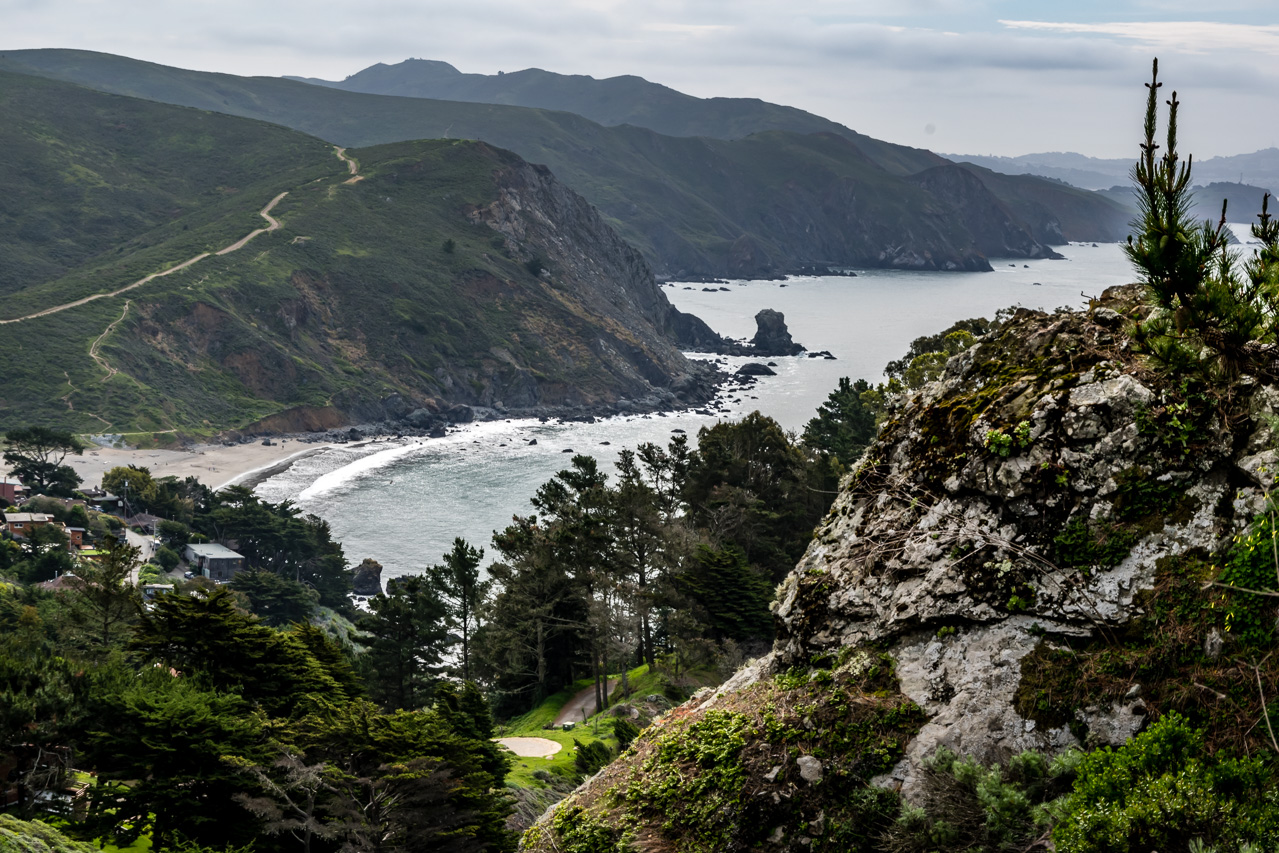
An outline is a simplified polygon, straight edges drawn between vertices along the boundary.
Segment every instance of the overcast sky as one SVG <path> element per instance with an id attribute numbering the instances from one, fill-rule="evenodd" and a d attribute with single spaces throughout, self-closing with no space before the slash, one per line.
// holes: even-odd
<path id="1" fill-rule="evenodd" d="M 548 0 L 309 0 L 0 0 L 0 49 L 61 47 L 97 50 L 181 67 L 249 75 L 297 75 L 339 79 L 376 62 L 394 63 L 410 57 L 444 60 L 467 72 L 490 73 L 533 67 L 598 77 L 632 73 L 694 95 L 756 97 L 809 110 L 876 137 L 948 153 L 1012 155 L 1044 151 L 1075 151 L 1101 157 L 1135 157 L 1149 60 L 1158 55 L 1168 89 L 1176 88 L 1183 102 L 1182 149 L 1199 157 L 1243 153 L 1279 144 L 1279 0 L 1073 0 Z"/>

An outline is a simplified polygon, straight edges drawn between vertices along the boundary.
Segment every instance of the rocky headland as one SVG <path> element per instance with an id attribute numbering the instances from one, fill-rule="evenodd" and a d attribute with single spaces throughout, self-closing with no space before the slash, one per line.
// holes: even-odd
<path id="1" fill-rule="evenodd" d="M 1241 754 L 1268 748 L 1263 697 L 1275 695 L 1274 671 L 1242 657 L 1255 650 L 1239 619 L 1262 619 L 1214 583 L 1266 501 L 1275 468 L 1279 391 L 1247 377 L 1221 390 L 1155 371 L 1134 350 L 1128 325 L 1147 311 L 1136 287 L 1112 288 L 1083 311 L 1048 314 L 1024 310 L 948 362 L 940 379 L 894 401 L 875 441 L 852 472 L 801 562 L 778 589 L 774 606 L 778 636 L 771 653 L 750 663 L 717 690 L 705 690 L 649 728 L 621 757 L 549 812 L 525 836 L 523 850 L 550 851 L 588 831 L 605 840 L 625 838 L 645 850 L 867 850 L 897 801 L 922 802 L 931 770 L 925 760 L 941 747 L 995 766 L 1028 749 L 1052 756 L 1073 747 L 1119 746 L 1173 710 L 1196 719 L 1209 743 Z"/>

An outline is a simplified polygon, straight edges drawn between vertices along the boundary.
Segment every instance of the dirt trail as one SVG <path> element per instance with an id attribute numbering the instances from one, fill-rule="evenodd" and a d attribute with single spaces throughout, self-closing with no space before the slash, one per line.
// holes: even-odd
<path id="1" fill-rule="evenodd" d="M 554 726 L 559 727 L 568 722 L 579 723 L 584 721 L 583 711 L 587 712 L 586 717 L 593 715 L 598 708 L 595 697 L 595 689 L 593 685 L 581 690 L 567 703 L 563 707 L 553 722 Z M 607 682 L 606 694 L 610 695 L 619 683 L 619 679 L 613 679 Z"/>
<path id="2" fill-rule="evenodd" d="M 342 183 L 347 184 L 353 184 L 364 179 L 364 176 L 358 173 L 358 161 L 345 155 L 346 148 L 335 148 L 335 152 L 337 157 L 348 166 L 349 174 L 353 176 Z"/>
<path id="3" fill-rule="evenodd" d="M 285 191 L 278 195 L 258 213 L 268 221 L 268 227 L 257 229 L 235 243 L 215 253 L 220 256 L 228 254 L 239 249 L 260 234 L 274 231 L 281 227 L 279 221 L 270 215 L 270 211 L 289 193 Z"/>
<path id="4" fill-rule="evenodd" d="M 128 313 L 131 300 L 126 300 L 121 316 L 108 325 L 102 334 L 98 336 L 91 345 L 89 352 L 90 357 L 94 360 L 106 371 L 106 375 L 100 381 L 105 382 L 119 371 L 113 367 L 98 353 L 102 343 L 118 324 L 124 320 Z"/>
<path id="5" fill-rule="evenodd" d="M 164 271 L 151 274 L 137 281 L 111 292 L 96 294 L 20 317 L 0 321 L 0 325 L 16 323 L 56 313 L 101 299 L 114 297 L 139 287 L 153 280 L 182 270 L 214 254 L 206 251 Z M 270 215 L 271 209 L 289 193 L 287 191 L 277 196 L 260 211 L 260 215 L 268 221 L 268 227 L 256 230 L 230 246 L 216 252 L 217 255 L 224 255 L 240 248 L 253 238 L 262 233 L 273 231 L 280 227 L 280 223 Z"/>

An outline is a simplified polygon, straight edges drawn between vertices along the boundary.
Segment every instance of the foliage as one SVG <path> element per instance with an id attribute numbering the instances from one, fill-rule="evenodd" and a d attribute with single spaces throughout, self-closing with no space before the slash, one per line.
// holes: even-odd
<path id="1" fill-rule="evenodd" d="M 264 570 L 249 570 L 236 573 L 230 582 L 230 587 L 248 598 L 250 610 L 262 619 L 264 623 L 277 628 L 293 623 L 307 622 L 316 612 L 318 605 L 318 592 L 298 582 Z"/>
<path id="2" fill-rule="evenodd" d="M 613 724 L 613 728 L 614 734 L 618 743 L 619 750 L 624 751 L 634 740 L 640 734 L 640 727 L 630 719 L 626 717 L 619 717 L 614 719 Z"/>
<path id="3" fill-rule="evenodd" d="M 443 563 L 430 566 L 425 575 L 447 609 L 450 624 L 460 632 L 461 679 L 471 679 L 471 641 L 479 623 L 479 610 L 491 587 L 491 581 L 481 579 L 479 568 L 484 554 L 483 549 L 475 549 L 460 537 L 455 539 L 451 551 L 443 556 Z"/>
<path id="4" fill-rule="evenodd" d="M 53 827 L 38 820 L 28 821 L 21 820 L 11 815 L 0 813 L 0 853 L 93 853 L 97 850 L 94 846 L 72 840 Z"/>
<path id="5" fill-rule="evenodd" d="M 7 430 L 5 437 L 4 461 L 14 476 L 21 480 L 34 493 L 45 493 L 69 496 L 74 488 L 80 484 L 80 478 L 71 467 L 62 464 L 68 454 L 82 454 L 84 446 L 72 432 L 40 426 L 30 426 Z"/>
<path id="6" fill-rule="evenodd" d="M 99 559 L 82 562 L 70 584 L 73 593 L 70 599 L 71 617 L 81 628 L 89 641 L 103 649 L 116 645 L 125 627 L 136 620 L 141 604 L 137 588 L 133 584 L 132 572 L 137 565 L 140 549 L 120 538 L 108 537 L 104 545 L 104 553 Z"/>
<path id="7" fill-rule="evenodd" d="M 1249 646 L 1265 646 L 1271 644 L 1275 637 L 1276 602 L 1275 593 L 1279 591 L 1279 578 L 1275 566 L 1275 518 L 1269 513 L 1259 517 L 1244 535 L 1234 543 L 1220 577 L 1220 582 L 1230 589 L 1225 612 L 1224 630 L 1235 634 Z"/>
<path id="8" fill-rule="evenodd" d="M 837 387 L 819 407 L 815 416 L 805 426 L 802 437 L 805 445 L 820 453 L 835 458 L 845 470 L 851 466 L 875 437 L 876 429 L 875 413 L 862 396 L 872 388 L 864 378 L 851 382 L 846 376 L 839 380 Z"/>
<path id="9" fill-rule="evenodd" d="M 733 545 L 718 551 L 702 544 L 685 570 L 674 577 L 674 586 L 687 596 L 703 612 L 708 635 L 716 639 L 753 640 L 767 640 L 772 635 L 772 618 L 768 608 L 772 597 L 772 585 L 747 564 L 745 556 Z"/>
<path id="10" fill-rule="evenodd" d="M 144 615 L 129 644 L 131 651 L 185 674 L 199 674 L 213 689 L 236 694 L 272 716 L 292 713 L 305 695 L 325 695 L 336 701 L 346 697 L 337 680 L 296 635 L 276 632 L 236 608 L 233 595 L 227 587 L 219 587 L 207 594 L 160 596 L 151 611 Z"/>
<path id="11" fill-rule="evenodd" d="M 362 657 L 371 696 L 389 710 L 422 708 L 429 700 L 436 681 L 441 675 L 443 657 L 449 645 L 447 607 L 440 597 L 439 592 L 426 577 L 410 576 L 392 580 L 387 585 L 387 591 L 369 599 L 370 613 L 359 618 L 357 625 L 366 638 L 367 653 Z"/>
<path id="12" fill-rule="evenodd" d="M 1138 188 L 1138 235 L 1130 237 L 1125 251 L 1139 273 L 1155 313 L 1134 327 L 1133 340 L 1169 371 L 1228 381 L 1247 371 L 1272 375 L 1273 348 L 1276 343 L 1276 318 L 1279 307 L 1279 224 L 1267 212 L 1268 196 L 1263 197 L 1259 222 L 1251 227 L 1253 236 L 1263 244 L 1241 273 L 1230 249 L 1224 203 L 1219 222 L 1192 223 L 1191 160 L 1181 163 L 1177 148 L 1177 116 L 1180 104 L 1175 91 L 1168 101 L 1167 135 L 1163 155 L 1158 157 L 1158 63 L 1155 59 L 1148 91 L 1141 156 L 1132 173 Z"/>
<path id="13" fill-rule="evenodd" d="M 613 752 L 601 741 L 588 741 L 584 743 L 574 738 L 574 747 L 575 751 L 574 764 L 578 772 L 585 776 L 592 776 L 613 759 Z"/>
<path id="14" fill-rule="evenodd" d="M 936 849 L 959 850 L 1008 851 L 1028 849 L 1052 822 L 1046 805 L 1068 789 L 1079 754 L 1071 752 L 1052 762 L 1040 753 L 1024 752 L 1011 758 L 1005 766 L 986 767 L 971 758 L 960 757 L 944 746 L 924 760 L 920 772 L 917 805 L 905 804 L 883 847 L 892 853 L 927 853 Z"/>
<path id="15" fill-rule="evenodd" d="M 1273 840 L 1279 832 L 1279 805 L 1272 775 L 1261 758 L 1230 758 L 1206 753 L 1202 731 L 1193 728 L 1181 715 L 1170 712 L 1119 749 L 1104 748 L 1087 755 L 1081 760 L 1073 790 L 1061 809 L 1061 817 L 1052 834 L 1058 849 L 1066 853 L 1142 853 L 1151 849 L 1171 850 L 1184 849 L 1192 839 L 1234 846 Z"/>

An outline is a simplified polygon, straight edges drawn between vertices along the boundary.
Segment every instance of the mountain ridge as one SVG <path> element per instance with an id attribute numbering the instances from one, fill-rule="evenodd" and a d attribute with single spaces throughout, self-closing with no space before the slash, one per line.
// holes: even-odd
<path id="1" fill-rule="evenodd" d="M 243 78 L 168 68 L 112 56 L 73 51 L 19 51 L 7 53 L 8 67 L 78 82 L 108 91 L 283 123 L 339 145 L 368 145 L 413 138 L 460 136 L 483 139 L 550 167 L 557 176 L 592 202 L 663 278 L 712 276 L 767 277 L 813 267 L 905 267 L 928 269 L 988 269 L 987 257 L 1007 251 L 1010 240 L 983 245 L 954 212 L 970 199 L 937 197 L 893 174 L 843 134 L 798 134 L 788 131 L 763 131 L 738 140 L 666 136 L 632 125 L 605 127 L 575 114 L 516 107 L 361 94 L 274 78 Z M 1012 244 L 1042 245 L 1059 234 L 1067 240 L 1115 240 L 1124 234 L 1128 216 L 1107 200 L 1031 177 L 1000 185 L 1001 219 L 1034 195 L 1054 204 L 1091 206 L 1092 216 L 1076 218 L 1077 229 L 1049 222 L 1013 222 L 1030 236 Z"/>

